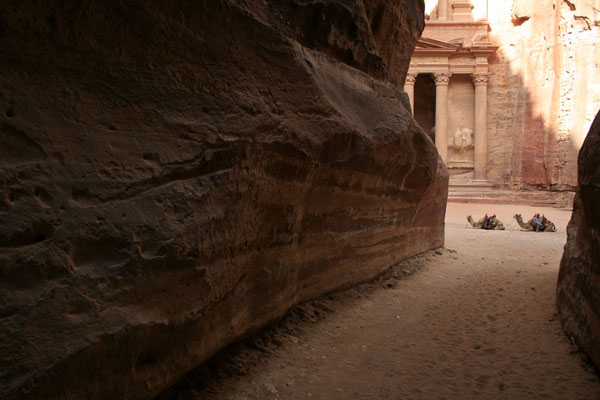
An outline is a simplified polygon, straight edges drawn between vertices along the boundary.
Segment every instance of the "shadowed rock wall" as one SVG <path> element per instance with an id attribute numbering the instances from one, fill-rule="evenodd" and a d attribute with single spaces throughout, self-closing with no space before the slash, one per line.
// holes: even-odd
<path id="1" fill-rule="evenodd" d="M 0 4 L 0 398 L 146 398 L 157 393 L 226 345 L 278 319 L 294 304 L 368 280 L 404 258 L 443 245 L 447 174 L 432 142 L 413 121 L 396 86 L 389 81 L 405 73 L 403 66 L 389 72 L 377 49 L 383 37 L 371 33 L 372 8 L 357 0 L 288 1 L 280 2 L 221 0 L 37 2 L 33 0 Z M 407 60 L 423 26 L 421 1 L 387 1 L 378 30 L 396 35 L 403 44 L 385 49 L 385 60 Z"/>
<path id="2" fill-rule="evenodd" d="M 363 1 L 377 47 L 378 54 L 382 57 L 388 68 L 392 82 L 398 86 L 403 87 L 416 41 L 418 40 L 423 30 L 423 12 L 421 7 L 405 6 L 398 0 L 370 0 Z"/>
<path id="3" fill-rule="evenodd" d="M 569 337 L 573 337 L 577 343 L 595 364 L 600 367 L 600 213 L 599 207 L 600 201 L 600 111 L 595 119 L 579 154 L 578 163 L 578 176 L 579 186 L 576 193 L 572 218 L 568 226 L 568 238 L 560 268 L 557 296 L 558 308 L 564 330 Z"/>

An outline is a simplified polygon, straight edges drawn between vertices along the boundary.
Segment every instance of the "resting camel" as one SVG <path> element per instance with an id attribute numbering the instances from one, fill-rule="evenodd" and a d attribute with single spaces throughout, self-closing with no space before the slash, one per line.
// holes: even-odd
<path id="1" fill-rule="evenodd" d="M 501 230 L 505 230 L 503 223 L 494 216 L 487 217 L 482 218 L 477 222 L 474 221 L 471 215 L 467 215 L 467 219 L 470 224 L 476 229 L 486 229 Z M 489 228 L 484 228 L 485 221 L 488 217 L 488 224 Z"/>
<path id="2" fill-rule="evenodd" d="M 534 231 L 534 221 L 532 217 L 526 224 L 523 220 L 521 214 L 516 214 L 512 217 L 515 218 L 520 227 L 525 230 Z M 555 232 L 556 228 L 554 224 L 549 220 L 542 216 L 541 218 L 542 222 L 541 229 L 538 231 L 549 232 Z"/>

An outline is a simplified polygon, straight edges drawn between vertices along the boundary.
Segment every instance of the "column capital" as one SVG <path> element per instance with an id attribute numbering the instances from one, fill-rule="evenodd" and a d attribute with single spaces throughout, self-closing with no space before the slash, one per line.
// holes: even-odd
<path id="1" fill-rule="evenodd" d="M 436 86 L 443 85 L 448 85 L 452 73 L 448 72 L 442 72 L 440 73 L 435 73 L 433 74 L 435 81 Z"/>
<path id="2" fill-rule="evenodd" d="M 407 73 L 405 81 L 405 86 L 406 84 L 410 85 L 414 85 L 417 77 L 418 75 L 418 73 Z"/>
<path id="3" fill-rule="evenodd" d="M 490 73 L 474 73 L 472 74 L 471 75 L 472 79 L 475 86 L 483 85 L 487 86 L 490 78 L 492 74 Z"/>

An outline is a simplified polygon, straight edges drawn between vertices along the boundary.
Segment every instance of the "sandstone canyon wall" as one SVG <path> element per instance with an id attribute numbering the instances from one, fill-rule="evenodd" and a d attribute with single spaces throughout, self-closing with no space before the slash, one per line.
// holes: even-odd
<path id="1" fill-rule="evenodd" d="M 442 245 L 448 175 L 430 139 L 415 124 L 394 81 L 403 81 L 411 51 L 423 28 L 423 4 L 419 1 L 306 0 L 274 1 L 247 0 L 103 1 L 25 1 L 0 3 L 0 398 L 146 398 L 155 394 L 226 345 L 281 317 L 293 304 L 365 281 L 406 257 Z M 385 42 L 394 36 L 396 45 Z"/>
<path id="2" fill-rule="evenodd" d="M 600 1 L 535 0 L 501 0 L 488 2 L 492 41 L 500 47 L 496 55 L 490 59 L 490 70 L 493 74 L 489 82 L 488 151 L 488 177 L 491 182 L 518 189 L 532 187 L 554 190 L 574 190 L 577 182 L 577 155 L 584 138 L 600 105 L 600 13 Z M 477 8 L 483 2 L 474 2 Z"/>
<path id="3" fill-rule="evenodd" d="M 596 365 L 600 368 L 600 212 L 599 208 L 600 200 L 600 112 L 599 112 L 583 145 L 578 158 L 578 174 L 579 186 L 576 193 L 572 218 L 568 226 L 568 238 L 561 264 L 558 282 L 557 301 L 560 317 L 567 336 L 574 338 L 576 342 Z"/>

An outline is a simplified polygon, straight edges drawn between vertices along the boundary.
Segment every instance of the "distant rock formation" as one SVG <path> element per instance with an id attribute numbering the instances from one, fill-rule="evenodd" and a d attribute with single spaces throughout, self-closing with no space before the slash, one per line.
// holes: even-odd
<path id="1" fill-rule="evenodd" d="M 222 348 L 281 317 L 297 303 L 368 280 L 411 255 L 443 245 L 448 175 L 430 139 L 414 122 L 394 81 L 403 81 L 412 49 L 423 28 L 422 1 L 317 0 L 313 1 L 214 0 L 65 2 L 22 0 L 0 4 L 0 328 L 0 398 L 74 398 L 89 399 L 150 398 Z"/>
<path id="2" fill-rule="evenodd" d="M 568 226 L 568 239 L 561 263 L 558 281 L 557 300 L 559 314 L 566 334 L 573 339 L 596 365 L 600 368 L 600 207 L 600 111 L 595 119 L 579 154 L 578 163 L 578 178 L 579 184 L 574 203 L 573 215 Z"/>

